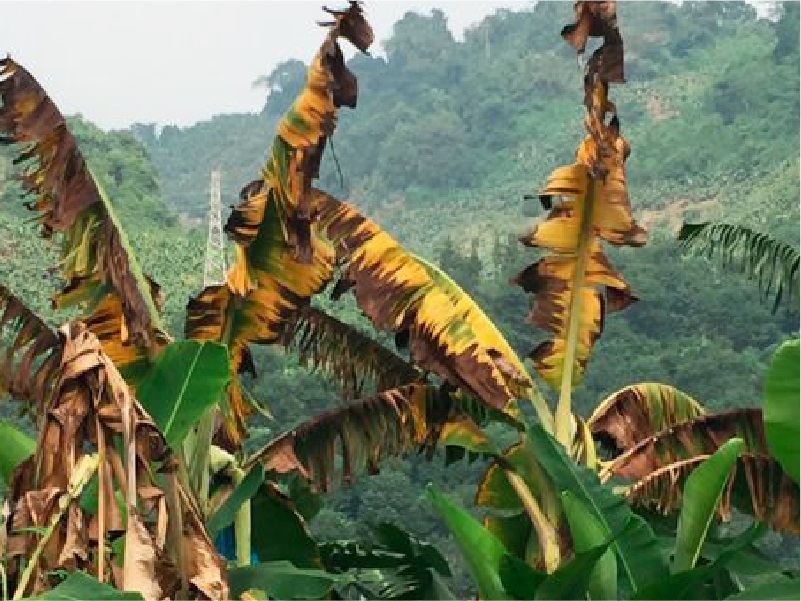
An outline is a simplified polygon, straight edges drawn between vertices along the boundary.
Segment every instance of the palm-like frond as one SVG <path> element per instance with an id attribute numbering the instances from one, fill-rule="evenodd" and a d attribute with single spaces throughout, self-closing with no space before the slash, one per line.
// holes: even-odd
<path id="1" fill-rule="evenodd" d="M 473 300 L 439 269 L 408 252 L 378 225 L 361 214 L 355 208 L 320 191 L 315 191 L 320 230 L 331 242 L 336 250 L 338 259 L 347 263 L 342 282 L 345 288 L 352 287 L 358 304 L 376 328 L 391 331 L 407 341 L 413 361 L 422 368 L 436 373 L 449 382 L 477 396 L 491 407 L 502 408 L 511 400 L 528 396 L 533 386 L 524 366 L 502 335 Z"/>
<path id="2" fill-rule="evenodd" d="M 27 406 L 36 404 L 38 414 L 46 406 L 56 380 L 61 351 L 61 344 L 57 335 L 34 313 L 5 287 L 0 284 L 0 349 L 5 352 L 0 353 L 0 390 L 19 400 L 25 401 Z"/>
<path id="3" fill-rule="evenodd" d="M 761 408 L 739 409 L 701 416 L 674 425 L 652 436 L 645 438 L 602 468 L 600 477 L 605 481 L 614 476 L 631 482 L 629 493 L 633 500 L 670 510 L 676 508 L 685 477 L 700 460 L 711 455 L 724 443 L 737 436 L 746 442 L 745 452 L 728 487 L 722 505 L 725 518 L 732 498 L 740 510 L 748 512 L 778 530 L 799 533 L 799 487 L 781 469 L 779 465 L 771 456 L 766 440 Z"/>
<path id="4" fill-rule="evenodd" d="M 25 144 L 15 162 L 28 165 L 21 179 L 27 191 L 36 198 L 26 206 L 37 212 L 43 235 L 48 238 L 53 232 L 63 233 L 61 273 L 68 286 L 53 300 L 57 307 L 77 302 L 88 303 L 90 311 L 106 298 L 116 297 L 120 311 L 115 317 L 116 343 L 126 347 L 126 357 L 130 362 L 163 343 L 165 336 L 157 307 L 158 287 L 143 274 L 104 190 L 87 165 L 59 110 L 34 78 L 20 65 L 7 58 L 0 61 L 0 144 Z"/>
<path id="5" fill-rule="evenodd" d="M 421 378 L 422 373 L 407 361 L 368 335 L 317 308 L 307 306 L 299 309 L 284 325 L 279 344 L 298 353 L 301 362 L 313 369 L 321 371 L 333 378 L 342 388 L 344 398 L 350 400 L 361 397 L 367 383 L 372 382 L 377 392 L 411 383 Z"/>
<path id="6" fill-rule="evenodd" d="M 284 434 L 255 453 L 247 462 L 246 468 L 258 461 L 263 464 L 266 471 L 280 474 L 297 473 L 311 482 L 321 491 L 329 491 L 338 479 L 344 484 L 351 484 L 357 472 L 378 473 L 380 463 L 387 458 L 423 448 L 432 451 L 435 446 L 456 445 L 474 452 L 485 452 L 487 442 L 482 432 L 471 418 L 462 410 L 458 397 L 429 385 L 413 384 L 382 392 L 363 400 L 356 401 L 316 416 Z"/>
<path id="7" fill-rule="evenodd" d="M 773 312 L 777 310 L 785 293 L 790 301 L 797 292 L 799 285 L 799 250 L 768 235 L 741 225 L 705 222 L 696 224 L 684 223 L 678 235 L 681 247 L 688 252 L 717 259 L 726 267 L 738 268 L 750 278 L 757 279 L 759 288 L 765 299 L 773 297 Z"/>

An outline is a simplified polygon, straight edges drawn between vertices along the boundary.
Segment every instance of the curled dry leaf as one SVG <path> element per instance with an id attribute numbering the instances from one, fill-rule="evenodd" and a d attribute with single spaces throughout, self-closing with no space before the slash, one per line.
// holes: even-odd
<path id="1" fill-rule="evenodd" d="M 596 440 L 618 454 L 632 447 L 643 439 L 676 425 L 703 415 L 705 412 L 699 403 L 681 391 L 671 386 L 654 383 L 645 383 L 628 386 L 615 392 L 602 401 L 587 420 L 587 424 Z"/>
<path id="2" fill-rule="evenodd" d="M 165 542 L 169 517 L 163 493 L 157 485 L 153 467 L 167 473 L 175 470 L 175 462 L 165 441 L 150 418 L 146 415 L 96 338 L 82 323 L 71 323 L 60 329 L 58 342 L 60 362 L 53 377 L 55 381 L 51 397 L 38 416 L 40 435 L 35 455 L 18 468 L 12 480 L 9 495 L 11 512 L 7 534 L 7 550 L 10 558 L 9 573 L 12 584 L 20 577 L 20 565 L 36 545 L 36 537 L 24 529 L 45 525 L 55 516 L 67 523 L 55 529 L 34 566 L 33 592 L 53 586 L 49 573 L 56 569 L 85 570 L 104 580 L 110 578 L 118 588 L 139 591 L 147 598 L 173 598 L 180 585 L 173 559 Z M 60 518 L 55 500 L 69 488 L 71 475 L 86 457 L 86 449 L 96 449 L 99 457 L 97 507 L 85 507 L 73 496 Z M 120 558 L 104 561 L 109 537 L 120 537 L 122 529 L 125 537 L 125 553 L 121 571 L 115 568 Z M 223 569 L 208 572 L 202 577 L 218 581 L 222 599 L 227 593 Z M 197 551 L 216 556 L 212 544 L 201 536 L 192 543 Z M 196 511 L 185 496 L 180 508 L 184 523 L 189 523 Z M 126 518 L 122 519 L 115 492 L 123 499 Z M 103 573 L 97 573 L 100 565 L 104 566 Z M 188 572 L 190 580 L 198 575 Z"/>

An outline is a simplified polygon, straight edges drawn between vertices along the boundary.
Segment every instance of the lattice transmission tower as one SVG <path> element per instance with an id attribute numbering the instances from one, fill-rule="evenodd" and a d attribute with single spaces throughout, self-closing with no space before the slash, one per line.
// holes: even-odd
<path id="1" fill-rule="evenodd" d="M 205 257 L 204 280 L 204 287 L 224 283 L 227 269 L 225 249 L 221 219 L 221 169 L 218 167 L 211 171 L 208 222 L 208 236 Z"/>

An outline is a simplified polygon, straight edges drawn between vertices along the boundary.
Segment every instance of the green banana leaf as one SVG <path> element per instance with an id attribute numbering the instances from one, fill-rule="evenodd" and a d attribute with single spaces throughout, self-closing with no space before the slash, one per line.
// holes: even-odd
<path id="1" fill-rule="evenodd" d="M 799 400 L 799 339 L 794 339 L 783 343 L 775 353 L 766 377 L 763 415 L 768 445 L 771 452 L 785 471 L 797 484 L 799 481 L 799 457 L 801 450 L 799 423 L 801 419 L 799 412 L 800 405 Z"/>
<path id="2" fill-rule="evenodd" d="M 34 453 L 36 446 L 36 441 L 18 429 L 8 422 L 0 422 L 0 438 L 3 442 L 0 445 L 0 479 L 7 485 L 15 468 Z"/>

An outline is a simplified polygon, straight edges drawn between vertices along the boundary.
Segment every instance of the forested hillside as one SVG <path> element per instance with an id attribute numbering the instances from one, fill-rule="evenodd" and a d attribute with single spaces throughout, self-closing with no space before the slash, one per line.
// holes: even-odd
<path id="1" fill-rule="evenodd" d="M 635 151 L 627 163 L 635 216 L 651 233 L 646 248 L 613 250 L 609 257 L 630 283 L 640 302 L 609 319 L 575 399 L 581 413 L 612 391 L 632 382 L 659 381 L 675 385 L 714 408 L 756 404 L 761 397 L 766 362 L 778 342 L 798 329 L 798 311 L 782 308 L 775 316 L 759 296 L 756 285 L 701 258 L 683 258 L 673 238 L 680 221 L 714 219 L 758 228 L 797 246 L 799 217 L 799 16 L 797 3 L 787 3 L 778 21 L 758 20 L 751 6 L 735 2 L 625 3 L 617 10 L 627 43 L 627 86 L 616 92 L 626 133 Z M 573 3 L 542 2 L 523 11 L 499 11 L 455 40 L 442 13 L 408 14 L 396 24 L 382 57 L 356 56 L 349 65 L 359 78 L 359 106 L 344 114 L 323 165 L 321 187 L 356 203 L 409 248 L 437 261 L 488 312 L 518 352 L 526 353 L 544 337 L 524 321 L 528 300 L 507 279 L 534 259 L 515 239 L 526 224 L 544 214 L 536 200 L 527 202 L 555 166 L 571 161 L 568 151 L 582 138 L 580 103 L 564 101 L 581 93 L 581 71 L 572 52 L 553 31 L 553 23 L 569 22 Z M 77 117 L 70 122 L 93 169 L 107 187 L 146 271 L 160 282 L 167 295 L 167 325 L 174 336 L 182 335 L 185 302 L 201 288 L 209 173 L 217 164 L 223 169 L 224 205 L 235 204 L 239 188 L 259 172 L 276 122 L 303 83 L 304 65 L 292 59 L 262 78 L 267 94 L 262 114 L 221 115 L 187 128 L 133 125 L 129 131 L 105 133 Z M 341 536 L 364 527 L 359 518 L 395 520 L 437 542 L 444 533 L 423 501 L 423 483 L 434 479 L 467 502 L 482 466 L 458 465 L 444 471 L 441 459 L 425 469 L 417 456 L 330 498 L 313 525 L 324 535 Z M 12 168 L 0 155 L 0 280 L 51 318 L 48 302 L 58 283 L 47 273 L 56 253 L 34 235 L 14 183 L 1 180 Z M 336 402 L 335 388 L 276 349 L 258 351 L 260 380 L 245 383 L 275 414 L 253 433 L 261 440 Z M 361 324 L 355 304 L 332 304 L 341 318 Z"/>

